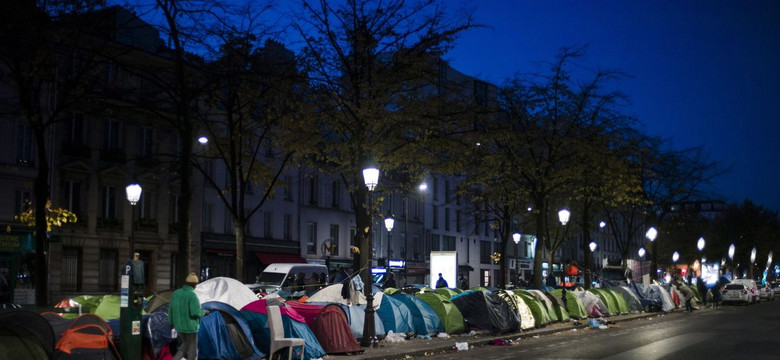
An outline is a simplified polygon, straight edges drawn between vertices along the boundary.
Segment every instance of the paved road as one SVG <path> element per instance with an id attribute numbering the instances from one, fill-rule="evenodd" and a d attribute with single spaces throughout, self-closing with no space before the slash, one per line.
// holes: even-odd
<path id="1" fill-rule="evenodd" d="M 682 359 L 686 360 L 705 359 L 780 359 L 780 300 L 751 306 L 723 306 L 717 309 L 706 309 L 689 313 L 677 313 L 611 325 L 606 329 L 584 329 L 520 340 L 514 339 L 512 346 L 485 346 L 473 348 L 467 351 L 445 353 L 427 357 L 433 359 L 592 359 Z"/>

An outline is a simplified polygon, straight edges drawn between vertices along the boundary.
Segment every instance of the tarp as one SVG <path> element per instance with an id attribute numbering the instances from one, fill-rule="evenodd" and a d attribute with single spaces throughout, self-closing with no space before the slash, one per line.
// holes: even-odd
<path id="1" fill-rule="evenodd" d="M 195 292 L 202 304 L 214 301 L 230 305 L 237 311 L 246 305 L 258 299 L 256 295 L 245 285 L 236 279 L 224 277 L 217 277 L 199 283 L 195 288 Z"/>
<path id="2" fill-rule="evenodd" d="M 265 356 L 255 345 L 251 330 L 245 318 L 232 305 L 216 301 L 202 303 L 201 308 L 210 312 L 201 319 L 201 324 L 198 334 L 198 348 L 199 358 L 208 359 L 241 360 L 261 359 Z"/>
<path id="3" fill-rule="evenodd" d="M 521 320 L 516 312 L 504 301 L 494 294 L 480 291 L 470 291 L 455 295 L 451 299 L 452 303 L 460 310 L 466 324 L 494 333 L 500 333 L 513 332 L 519 330 Z"/>
<path id="4" fill-rule="evenodd" d="M 114 341 L 112 330 L 104 320 L 95 314 L 86 313 L 79 316 L 71 322 L 68 328 L 59 339 L 55 347 L 54 354 L 52 358 L 56 360 L 64 360 L 68 359 L 79 360 L 116 360 L 121 359 Z"/>
<path id="5" fill-rule="evenodd" d="M 648 299 L 655 300 L 659 305 L 662 312 L 668 312 L 674 310 L 675 306 L 672 302 L 671 298 L 668 292 L 659 285 L 655 284 L 649 284 L 645 292 Z"/>
<path id="6" fill-rule="evenodd" d="M 414 331 L 414 326 L 411 312 L 407 305 L 401 301 L 390 296 L 381 296 L 381 306 L 376 310 L 379 317 L 382 321 L 386 332 L 402 333 L 403 334 Z"/>
<path id="7" fill-rule="evenodd" d="M 363 351 L 353 334 L 351 330 L 345 313 L 342 307 L 335 304 L 323 306 L 320 314 L 316 318 L 312 330 L 324 350 L 328 354 L 357 353 Z"/>
<path id="8" fill-rule="evenodd" d="M 528 307 L 533 315 L 535 327 L 541 327 L 549 324 L 552 320 L 548 312 L 547 307 L 542 301 L 538 299 L 533 295 L 524 290 L 520 289 L 515 289 L 513 292 L 524 300 L 525 303 Z"/>
<path id="9" fill-rule="evenodd" d="M 662 309 L 662 300 L 659 298 L 649 298 L 646 292 L 643 287 L 639 284 L 635 282 L 631 282 L 624 286 L 626 288 L 636 295 L 645 310 L 648 311 L 655 309 Z"/>
<path id="10" fill-rule="evenodd" d="M 308 303 L 318 303 L 322 304 L 333 303 L 337 303 L 345 305 L 349 305 L 348 300 L 342 297 L 341 293 L 343 286 L 340 282 L 326 287 L 311 295 L 306 301 Z M 376 310 L 380 305 L 384 293 L 380 290 L 374 292 L 373 306 Z M 361 292 L 355 295 L 358 300 L 356 304 L 351 305 L 366 305 L 366 296 Z"/>
<path id="11" fill-rule="evenodd" d="M 34 312 L 20 309 L 13 309 L 0 312 L 0 355 L 7 356 L 8 359 L 27 360 L 49 359 L 54 351 L 55 341 L 55 335 L 49 322 L 42 316 Z"/>
<path id="12" fill-rule="evenodd" d="M 415 331 L 418 335 L 431 335 L 439 332 L 443 332 L 444 328 L 439 316 L 432 307 L 422 300 L 413 295 L 400 293 L 396 293 L 392 297 L 403 302 L 410 311 Z"/>
<path id="13" fill-rule="evenodd" d="M 622 296 L 628 308 L 629 312 L 633 313 L 642 312 L 643 310 L 643 306 L 640 301 L 635 292 L 631 291 L 628 287 L 624 286 L 617 286 L 609 289 L 614 291 L 618 294 Z"/>
<path id="14" fill-rule="evenodd" d="M 597 316 L 609 316 L 610 314 L 609 310 L 605 303 L 602 300 L 600 296 L 590 291 L 571 291 L 580 298 L 585 308 L 589 315 L 594 316 L 595 314 L 593 310 L 595 306 L 596 312 L 601 315 L 595 315 Z"/>
<path id="15" fill-rule="evenodd" d="M 535 319 L 529 307 L 523 298 L 513 292 L 502 290 L 498 290 L 495 294 L 510 306 L 520 318 L 520 328 L 524 330 L 535 328 Z"/>
<path id="16" fill-rule="evenodd" d="M 154 312 L 147 314 L 142 317 L 142 336 L 151 346 L 151 352 L 154 358 L 158 358 L 166 347 L 175 340 L 172 333 L 169 321 L 168 322 L 167 304 L 165 304 L 156 308 Z"/>
<path id="17" fill-rule="evenodd" d="M 299 338 L 303 339 L 305 344 L 304 359 L 318 359 L 325 355 L 325 351 L 321 346 L 311 329 L 306 325 L 304 317 L 299 314 L 292 308 L 279 301 L 272 301 L 271 305 L 278 305 L 281 313 L 284 330 L 284 337 L 289 338 Z M 254 341 L 260 350 L 266 353 L 270 352 L 270 331 L 266 326 L 268 318 L 266 305 L 269 303 L 265 300 L 257 300 L 241 309 L 240 314 L 246 319 L 251 330 Z M 294 350 L 294 358 L 300 358 L 300 347 Z"/>
<path id="18" fill-rule="evenodd" d="M 456 306 L 449 300 L 434 292 L 421 292 L 414 295 L 425 302 L 438 314 L 444 328 L 445 332 L 452 333 L 462 332 L 466 330 L 464 319 L 462 314 Z"/>

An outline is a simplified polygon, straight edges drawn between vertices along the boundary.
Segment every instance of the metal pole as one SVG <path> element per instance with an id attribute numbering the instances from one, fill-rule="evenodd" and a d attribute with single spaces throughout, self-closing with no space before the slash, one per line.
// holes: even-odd
<path id="1" fill-rule="evenodd" d="M 364 292 L 366 299 L 366 304 L 364 321 L 363 334 L 361 342 L 361 346 L 365 347 L 369 347 L 373 345 L 373 340 L 375 336 L 375 327 L 373 301 L 373 293 L 372 289 L 373 285 L 373 275 L 371 274 L 372 260 L 373 224 L 373 191 L 369 190 L 369 212 L 370 224 L 368 234 L 367 232 L 368 240 L 367 257 L 367 268 L 363 270 L 368 272 L 367 282 L 364 285 Z"/>

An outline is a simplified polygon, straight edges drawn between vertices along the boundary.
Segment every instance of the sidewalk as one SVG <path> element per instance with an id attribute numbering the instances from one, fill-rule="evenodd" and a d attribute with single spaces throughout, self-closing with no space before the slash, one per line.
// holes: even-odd
<path id="1" fill-rule="evenodd" d="M 537 336 L 541 336 L 578 329 L 589 328 L 588 319 L 584 319 L 548 325 L 542 328 L 528 330 L 519 332 L 502 334 L 478 334 L 474 335 L 462 334 L 454 334 L 446 338 L 437 338 L 427 339 L 415 338 L 404 342 L 390 343 L 381 340 L 379 347 L 364 348 L 364 353 L 354 355 L 328 355 L 328 357 L 340 360 L 380 360 L 403 359 L 408 357 L 420 357 L 436 353 L 442 353 L 452 350 L 457 342 L 467 342 L 470 347 L 474 346 L 478 347 L 488 345 L 492 340 L 503 339 L 513 340 Z M 629 314 L 603 318 L 610 323 L 615 323 L 660 316 L 684 313 L 684 310 L 676 309 L 669 313 L 657 312 Z M 704 308 L 696 311 L 699 312 L 706 311 L 711 308 Z"/>

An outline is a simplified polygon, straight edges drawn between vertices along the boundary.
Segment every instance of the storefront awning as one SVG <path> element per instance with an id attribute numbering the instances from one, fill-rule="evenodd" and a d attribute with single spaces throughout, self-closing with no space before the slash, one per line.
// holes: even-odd
<path id="1" fill-rule="evenodd" d="M 255 254 L 260 261 L 265 265 L 273 263 L 306 263 L 306 260 L 300 256 L 296 254 L 269 253 L 263 253 L 257 252 Z"/>

